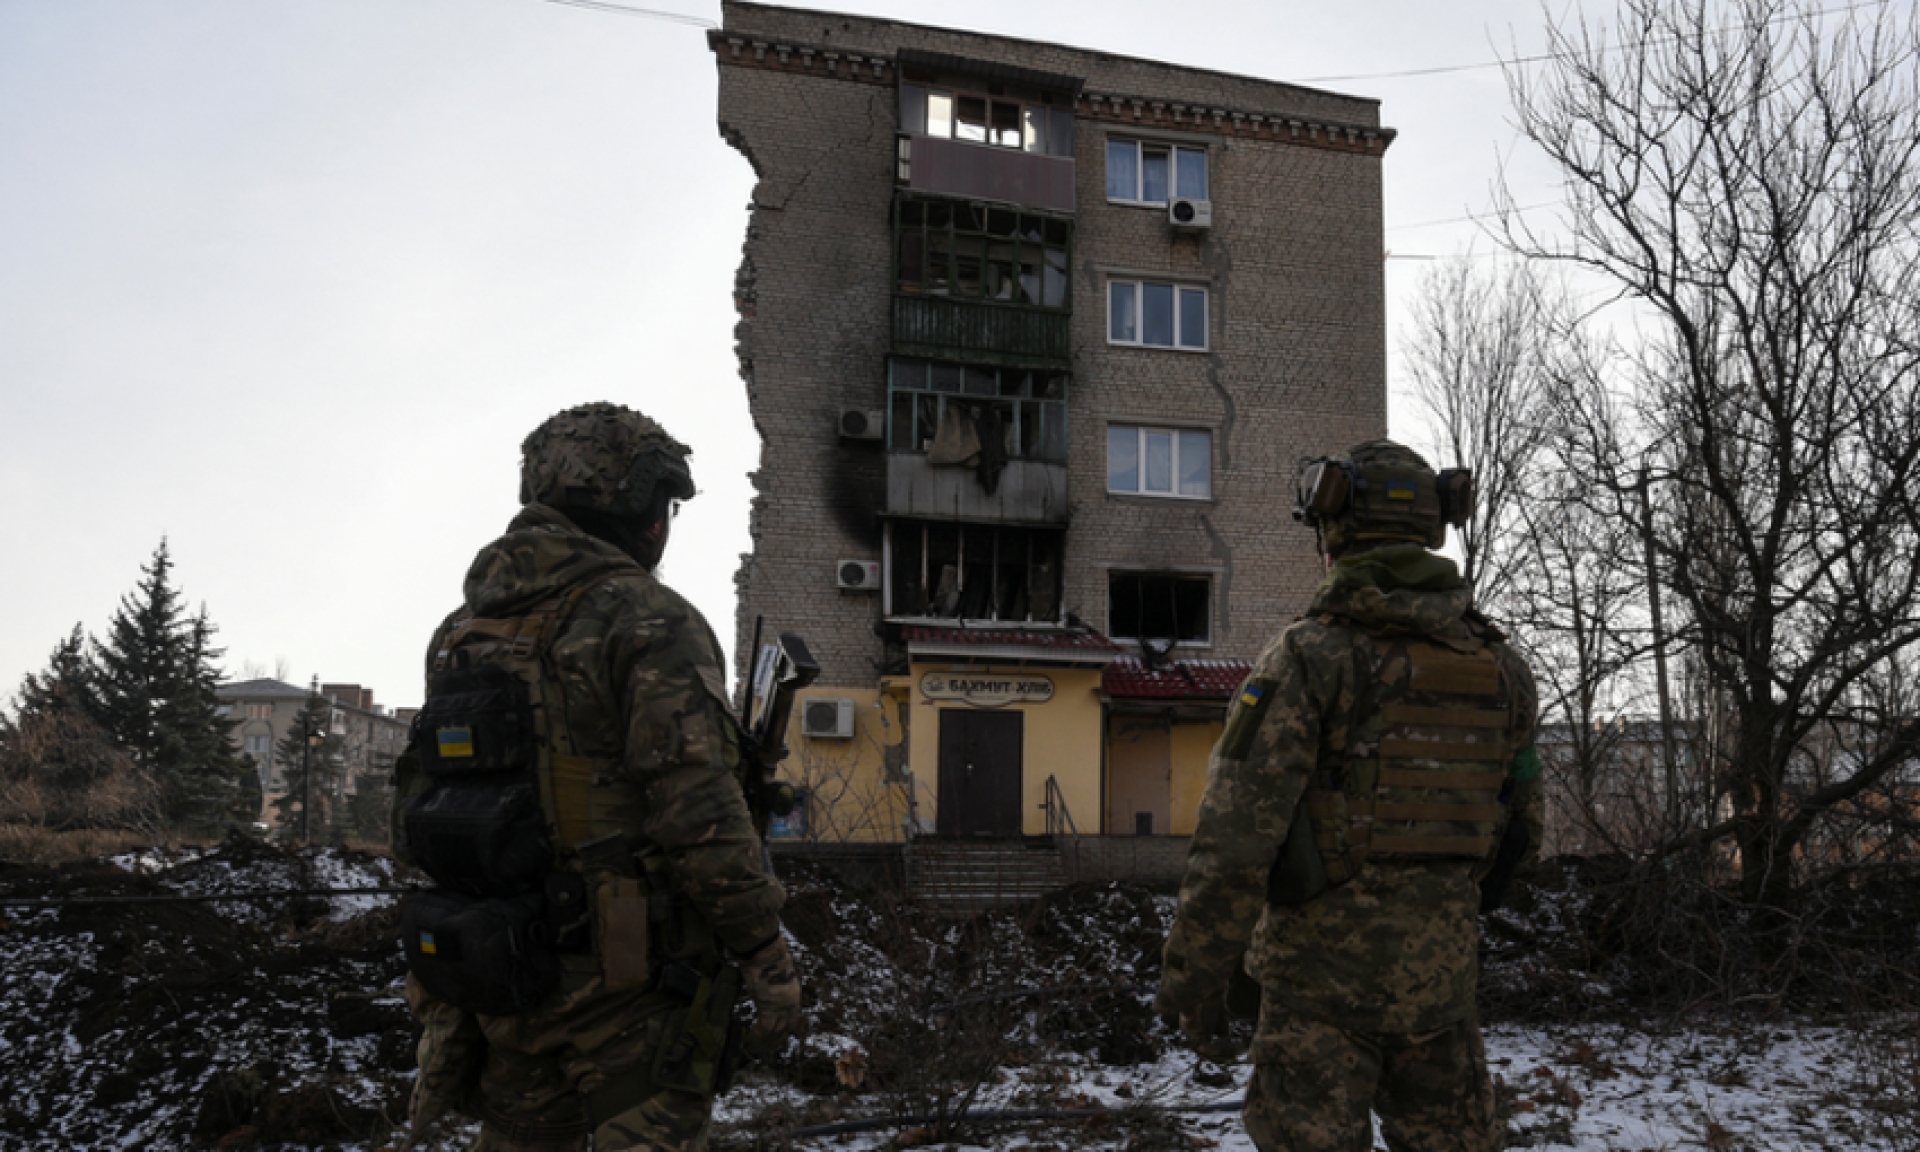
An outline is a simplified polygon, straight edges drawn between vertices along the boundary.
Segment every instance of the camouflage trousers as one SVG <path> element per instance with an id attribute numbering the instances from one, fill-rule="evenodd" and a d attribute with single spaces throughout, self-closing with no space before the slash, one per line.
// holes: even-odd
<path id="1" fill-rule="evenodd" d="M 1372 1114 L 1378 1113 L 1388 1147 L 1395 1152 L 1496 1152 L 1499 1146 L 1493 1090 L 1478 1022 L 1472 1018 L 1437 1032 L 1410 1034 L 1366 1034 L 1349 1032 L 1318 1020 L 1264 1014 L 1252 1054 L 1255 1067 L 1246 1095 L 1244 1124 L 1259 1152 L 1370 1152 L 1373 1146 Z"/>
<path id="2" fill-rule="evenodd" d="M 414 1090 L 413 1114 L 455 1110 L 483 1121 L 475 1152 L 575 1152 L 643 1149 L 664 1152 L 703 1152 L 711 1117 L 710 1097 L 657 1084 L 653 1073 L 658 1055 L 682 1032 L 687 1008 L 681 999 L 659 992 L 606 992 L 596 958 L 567 956 L 560 989 L 534 1011 L 510 1017 L 477 1017 L 428 998 L 409 978 L 409 998 L 424 1028 L 419 1047 L 421 1073 Z"/>

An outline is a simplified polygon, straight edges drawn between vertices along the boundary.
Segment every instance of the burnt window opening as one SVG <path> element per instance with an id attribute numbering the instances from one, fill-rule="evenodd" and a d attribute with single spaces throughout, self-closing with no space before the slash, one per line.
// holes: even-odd
<path id="1" fill-rule="evenodd" d="M 1060 530 L 922 521 L 893 521 L 887 526 L 886 539 L 890 568 L 888 615 L 895 617 L 1013 622 L 1057 623 L 1060 615 L 1060 583 L 1063 534 Z"/>
<path id="2" fill-rule="evenodd" d="M 1209 577 L 1158 572 L 1111 571 L 1108 580 L 1108 633 L 1111 637 L 1138 640 L 1163 639 L 1202 644 L 1210 643 L 1211 581 Z"/>
<path id="3" fill-rule="evenodd" d="M 903 293 L 935 295 L 1058 309 L 1069 307 L 1068 279 L 1072 222 L 1051 215 L 982 203 L 933 200 L 902 195 L 895 208 L 897 289 Z"/>
<path id="4" fill-rule="evenodd" d="M 973 442 L 976 449 L 985 447 L 984 441 L 998 435 L 1004 458 L 1064 463 L 1067 458 L 1067 373 L 1046 370 L 967 365 L 895 357 L 889 361 L 889 448 L 895 451 L 937 454 L 956 441 Z"/>

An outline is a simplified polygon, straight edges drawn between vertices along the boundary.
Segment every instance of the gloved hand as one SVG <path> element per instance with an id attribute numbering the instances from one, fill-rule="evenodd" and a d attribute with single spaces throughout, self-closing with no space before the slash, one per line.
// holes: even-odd
<path id="1" fill-rule="evenodd" d="M 1229 1027 L 1229 1018 L 1224 995 L 1207 997 L 1191 1010 L 1179 1014 L 1178 1021 L 1179 1028 L 1197 1055 L 1204 1059 L 1219 1063 L 1230 1063 L 1240 1055 L 1238 1046 L 1232 1038 Z"/>
<path id="2" fill-rule="evenodd" d="M 438 1121 L 461 1108 L 478 1076 L 487 1045 L 477 1017 L 431 997 L 410 974 L 407 981 L 406 996 L 423 1029 L 417 1049 L 418 1074 L 409 1102 L 407 1132 L 397 1147 L 404 1150 L 426 1143 Z"/>
<path id="3" fill-rule="evenodd" d="M 770 1052 L 797 1031 L 802 1021 L 800 980 L 784 936 L 775 936 L 771 941 L 740 961 L 743 983 L 755 1006 L 755 1015 L 744 1041 L 745 1050 L 756 1055 Z"/>

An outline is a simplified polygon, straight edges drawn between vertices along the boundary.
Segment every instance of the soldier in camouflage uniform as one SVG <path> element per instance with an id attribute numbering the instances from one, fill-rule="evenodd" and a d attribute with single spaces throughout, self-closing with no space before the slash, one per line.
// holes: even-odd
<path id="1" fill-rule="evenodd" d="M 1498 846 L 1503 870 L 1540 839 L 1535 688 L 1526 664 L 1476 612 L 1453 562 L 1430 551 L 1444 541 L 1445 484 L 1454 489 L 1453 523 L 1472 498 L 1464 470 L 1437 476 L 1417 454 L 1389 441 L 1372 441 L 1325 465 L 1341 498 L 1301 517 L 1317 528 L 1330 568 L 1305 617 L 1282 632 L 1257 659 L 1214 752 L 1156 1002 L 1205 1054 L 1216 1050 L 1225 1022 L 1224 994 L 1238 967 L 1260 984 L 1261 996 L 1243 1119 L 1262 1152 L 1368 1152 L 1374 1112 L 1395 1152 L 1490 1152 L 1499 1146 L 1492 1088 L 1475 1008 L 1481 886 Z"/>
<path id="2" fill-rule="evenodd" d="M 573 763 L 597 766 L 556 840 L 563 846 L 610 842 L 652 890 L 650 973 L 615 986 L 604 943 L 649 927 L 618 920 L 636 905 L 604 902 L 593 949 L 560 956 L 560 986 L 532 1009 L 512 1016 L 475 1015 L 436 1000 L 410 975 L 409 999 L 423 1028 L 408 1142 L 421 1141 L 440 1117 L 454 1110 L 482 1120 L 481 1150 L 699 1149 L 706 1143 L 717 1054 L 711 1021 L 723 1032 L 731 995 L 697 1022 L 687 994 L 662 986 L 662 964 L 708 979 L 737 959 L 743 988 L 756 1007 L 748 1048 L 764 1047 L 792 1032 L 800 1017 L 800 986 L 778 921 L 784 893 L 769 873 L 737 776 L 740 741 L 724 695 L 721 647 L 699 612 L 653 577 L 677 503 L 694 494 L 684 447 L 644 416 L 609 403 L 561 412 L 523 443 L 522 508 L 502 537 L 479 551 L 465 579 L 465 605 L 439 629 L 429 650 L 429 678 L 452 632 L 471 617 L 510 621 L 558 595 L 572 597 L 541 660 L 549 727 L 571 732 Z M 555 867 L 589 869 L 566 847 Z M 413 793 L 403 776 L 397 814 Z"/>

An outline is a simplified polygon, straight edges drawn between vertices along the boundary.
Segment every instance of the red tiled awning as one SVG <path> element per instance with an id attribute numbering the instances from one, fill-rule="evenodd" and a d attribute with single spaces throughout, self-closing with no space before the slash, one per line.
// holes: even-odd
<path id="1" fill-rule="evenodd" d="M 1151 671 L 1139 657 L 1124 656 L 1108 664 L 1103 672 L 1102 692 L 1111 699 L 1174 701 L 1230 701 L 1251 670 L 1250 662 L 1230 660 L 1181 660 Z"/>

